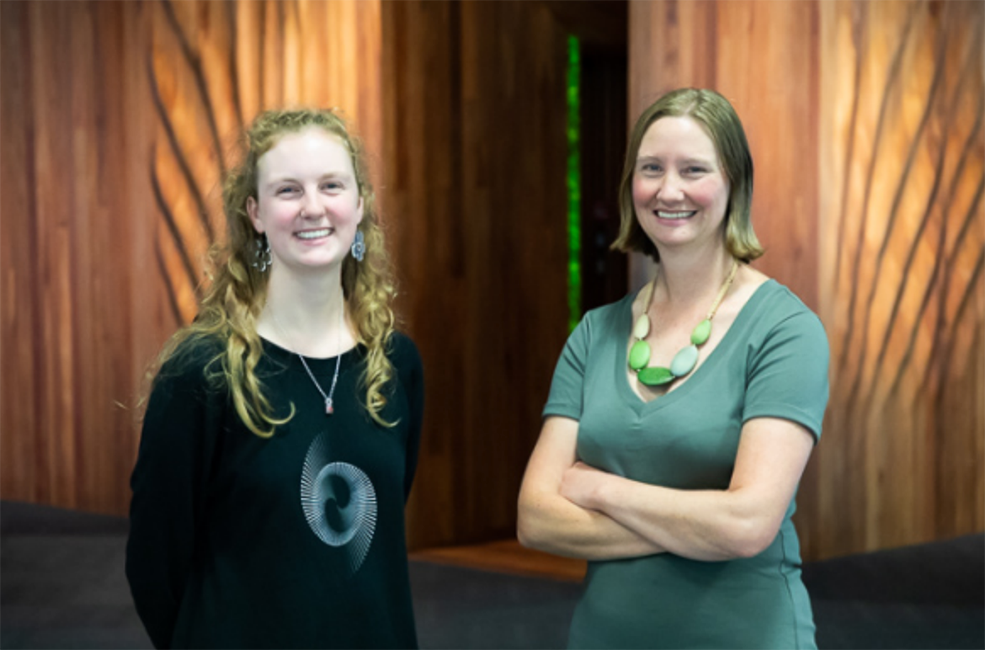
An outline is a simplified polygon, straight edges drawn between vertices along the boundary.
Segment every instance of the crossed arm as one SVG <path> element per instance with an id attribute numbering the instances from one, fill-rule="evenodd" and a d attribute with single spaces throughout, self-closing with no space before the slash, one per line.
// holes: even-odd
<path id="1" fill-rule="evenodd" d="M 679 490 L 634 481 L 590 467 L 576 460 L 577 421 L 559 417 L 548 417 L 525 473 L 519 499 L 518 536 L 523 545 L 556 554 L 595 560 L 628 558 L 667 552 L 696 560 L 715 561 L 754 556 L 768 547 L 777 534 L 813 446 L 813 436 L 806 428 L 793 422 L 774 418 L 756 418 L 744 424 L 730 486 L 725 490 Z"/>

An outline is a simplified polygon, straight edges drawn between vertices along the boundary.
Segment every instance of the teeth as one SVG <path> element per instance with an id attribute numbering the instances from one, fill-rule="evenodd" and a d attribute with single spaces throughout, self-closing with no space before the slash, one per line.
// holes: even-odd
<path id="1" fill-rule="evenodd" d="M 683 219 L 691 216 L 695 213 L 693 211 L 673 212 L 657 211 L 657 215 L 661 218 L 666 219 Z"/>
<path id="2" fill-rule="evenodd" d="M 297 232 L 296 236 L 302 239 L 313 239 L 328 236 L 333 230 L 329 228 L 325 228 L 325 229 Z"/>

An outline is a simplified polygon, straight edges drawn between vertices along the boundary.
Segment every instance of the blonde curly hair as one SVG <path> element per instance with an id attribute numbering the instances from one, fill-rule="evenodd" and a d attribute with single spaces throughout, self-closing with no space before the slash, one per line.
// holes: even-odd
<path id="1" fill-rule="evenodd" d="M 356 339 L 367 351 L 361 383 L 366 389 L 365 407 L 374 421 L 386 427 L 394 425 L 382 419 L 381 412 L 387 401 L 384 389 L 393 376 L 393 367 L 385 352 L 395 326 L 395 316 L 391 304 L 395 294 L 395 286 L 363 149 L 340 116 L 330 109 L 271 110 L 260 114 L 246 131 L 245 157 L 241 165 L 230 172 L 223 185 L 223 209 L 229 230 L 226 242 L 209 250 L 213 276 L 194 322 L 175 333 L 158 356 L 158 368 L 178 353 L 185 341 L 219 341 L 225 346 L 206 366 L 206 376 L 214 386 L 227 386 L 236 410 L 246 427 L 260 437 L 271 437 L 276 427 L 290 421 L 295 411 L 292 403 L 290 414 L 278 420 L 255 371 L 262 355 L 262 345 L 255 323 L 265 303 L 269 275 L 252 266 L 259 237 L 247 215 L 247 198 L 257 199 L 258 162 L 261 156 L 272 148 L 283 135 L 316 126 L 339 138 L 350 154 L 363 207 L 363 218 L 358 228 L 365 237 L 365 257 L 360 263 L 348 255 L 343 262 L 341 277 L 343 292 L 356 333 Z"/>

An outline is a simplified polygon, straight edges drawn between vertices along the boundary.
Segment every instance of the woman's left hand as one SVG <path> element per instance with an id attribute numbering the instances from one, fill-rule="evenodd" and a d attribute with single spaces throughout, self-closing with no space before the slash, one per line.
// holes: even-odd
<path id="1" fill-rule="evenodd" d="M 578 461 L 564 472 L 560 489 L 560 494 L 576 505 L 586 509 L 599 510 L 598 493 L 600 488 L 609 475 L 605 472 L 590 466 L 580 461 Z"/>

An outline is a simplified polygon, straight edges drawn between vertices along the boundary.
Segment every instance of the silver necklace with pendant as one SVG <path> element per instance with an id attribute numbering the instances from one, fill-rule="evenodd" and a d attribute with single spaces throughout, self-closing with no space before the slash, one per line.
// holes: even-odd
<path id="1" fill-rule="evenodd" d="M 329 392 L 326 394 L 310 369 L 303 355 L 295 352 L 315 387 L 324 400 L 326 416 L 334 414 L 333 398 L 339 374 L 341 358 L 341 335 L 344 324 L 344 301 L 340 313 L 338 336 L 338 350 L 335 368 L 331 386 Z M 285 339 L 288 338 L 284 335 L 283 328 L 272 309 L 270 312 L 273 318 L 275 325 Z"/>

